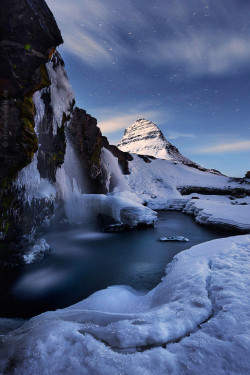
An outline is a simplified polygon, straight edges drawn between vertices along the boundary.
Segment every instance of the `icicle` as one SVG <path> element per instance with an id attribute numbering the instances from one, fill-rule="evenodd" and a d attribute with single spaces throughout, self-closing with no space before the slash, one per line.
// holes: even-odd
<path id="1" fill-rule="evenodd" d="M 71 87 L 64 69 L 62 65 L 59 64 L 55 69 L 52 60 L 46 64 L 46 65 L 50 80 L 51 80 L 50 92 L 51 94 L 51 106 L 53 110 L 53 134 L 56 135 L 57 133 L 57 127 L 61 128 L 63 117 L 63 113 L 70 116 L 70 108 L 72 103 L 74 99 L 74 94 Z"/>

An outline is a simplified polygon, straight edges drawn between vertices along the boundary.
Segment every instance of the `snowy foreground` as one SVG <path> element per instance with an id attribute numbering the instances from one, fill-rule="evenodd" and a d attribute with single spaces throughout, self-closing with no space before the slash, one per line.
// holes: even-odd
<path id="1" fill-rule="evenodd" d="M 250 363 L 249 321 L 247 317 L 249 310 L 249 269 L 250 235 L 245 235 L 211 241 L 196 246 L 177 255 L 166 270 L 166 275 L 158 286 L 147 294 L 140 294 L 129 287 L 121 286 L 114 286 L 98 292 L 81 302 L 66 309 L 46 313 L 34 318 L 19 328 L 2 337 L 0 355 L 0 372 L 6 374 L 62 374 L 121 375 L 206 374 L 248 374 Z"/>

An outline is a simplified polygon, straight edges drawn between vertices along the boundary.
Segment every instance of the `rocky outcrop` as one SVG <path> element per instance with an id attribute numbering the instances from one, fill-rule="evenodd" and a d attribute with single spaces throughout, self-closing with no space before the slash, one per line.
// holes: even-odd
<path id="1" fill-rule="evenodd" d="M 222 188 L 210 187 L 189 186 L 186 186 L 179 189 L 178 189 L 183 196 L 188 195 L 195 193 L 205 195 L 228 195 L 237 198 L 243 198 L 250 195 L 250 190 L 246 188 L 232 187 L 226 187 Z"/>
<path id="2" fill-rule="evenodd" d="M 36 110 L 33 96 L 36 92 L 49 87 L 51 83 L 46 64 L 51 58 L 57 46 L 63 42 L 60 31 L 52 14 L 44 0 L 2 0 L 0 7 L 0 33 L 1 37 L 0 44 L 1 59 L 0 64 L 0 97 L 1 101 L 0 136 L 0 234 L 8 239 L 16 238 L 17 233 L 25 233 L 25 219 L 22 215 L 24 208 L 22 201 L 22 193 L 13 183 L 19 171 L 30 163 L 38 149 L 38 141 L 35 129 L 35 118 Z M 22 227 L 18 232 L 13 221 L 19 216 L 23 218 Z"/>
<path id="3" fill-rule="evenodd" d="M 250 171 L 247 171 L 245 175 L 245 178 L 250 179 Z"/>
<path id="4" fill-rule="evenodd" d="M 109 150 L 117 158 L 123 174 L 129 174 L 128 161 L 133 160 L 132 156 L 128 153 L 120 151 L 116 146 L 110 145 L 106 137 L 103 136 L 97 124 L 97 120 L 87 113 L 84 109 L 75 108 L 72 119 L 67 130 L 67 134 L 73 145 L 77 154 L 84 173 L 87 184 L 87 193 L 107 193 L 105 181 L 106 179 L 106 171 L 102 168 L 101 157 L 101 151 L 103 147 Z"/>

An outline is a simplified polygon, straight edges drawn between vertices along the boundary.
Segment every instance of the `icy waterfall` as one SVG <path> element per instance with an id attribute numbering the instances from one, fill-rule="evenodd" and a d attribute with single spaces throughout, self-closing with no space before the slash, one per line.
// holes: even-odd
<path id="1" fill-rule="evenodd" d="M 118 160 L 110 151 L 103 147 L 101 153 L 101 159 L 102 165 L 105 170 L 107 175 L 106 182 L 106 187 L 108 192 L 114 191 L 116 192 L 129 190 L 127 182 L 124 175 L 123 175 L 119 165 Z"/>

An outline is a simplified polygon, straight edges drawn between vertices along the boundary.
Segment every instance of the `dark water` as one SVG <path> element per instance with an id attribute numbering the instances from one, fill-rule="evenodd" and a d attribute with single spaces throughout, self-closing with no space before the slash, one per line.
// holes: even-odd
<path id="1" fill-rule="evenodd" d="M 19 267 L 12 269 L 1 270 L 0 279 L 0 316 L 15 317 L 30 317 L 45 311 L 65 307 L 80 301 L 96 291 L 111 285 L 126 284 L 140 290 L 150 290 L 159 283 L 164 273 L 166 265 L 172 260 L 175 254 L 196 244 L 217 238 L 225 237 L 227 234 L 196 224 L 193 218 L 182 213 L 171 212 L 160 212 L 158 222 L 154 228 L 117 234 L 106 234 L 79 227 L 47 232 L 44 236 L 51 247 L 52 251 L 45 259 L 38 263 Z M 190 242 L 183 243 L 177 242 L 158 242 L 159 237 L 181 235 L 189 238 Z"/>

